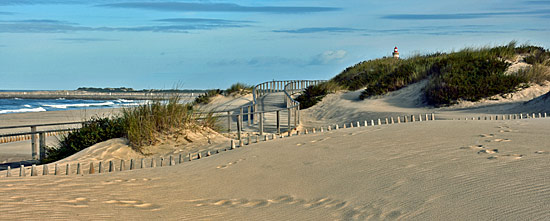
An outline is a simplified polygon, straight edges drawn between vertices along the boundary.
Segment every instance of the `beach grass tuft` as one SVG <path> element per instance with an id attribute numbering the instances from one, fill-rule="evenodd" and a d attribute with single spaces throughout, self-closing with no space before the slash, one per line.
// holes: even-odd
<path id="1" fill-rule="evenodd" d="M 181 135 L 189 131 L 199 130 L 204 128 L 217 129 L 216 120 L 212 113 L 198 113 L 193 109 L 193 105 L 184 103 L 179 95 L 174 95 L 166 99 L 154 99 L 148 103 L 133 107 L 123 108 L 120 115 L 109 118 L 94 118 L 90 121 L 83 123 L 80 130 L 74 131 L 61 138 L 58 147 L 47 147 L 47 156 L 43 163 L 53 162 L 62 159 L 97 143 L 114 138 L 127 138 L 131 147 L 138 152 L 143 153 L 143 147 L 155 144 L 159 142 L 159 137 L 168 137 L 175 134 Z"/>

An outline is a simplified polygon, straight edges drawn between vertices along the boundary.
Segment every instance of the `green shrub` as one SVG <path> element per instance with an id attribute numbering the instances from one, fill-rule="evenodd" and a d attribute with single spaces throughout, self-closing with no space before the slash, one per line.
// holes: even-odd
<path id="1" fill-rule="evenodd" d="M 131 145 L 135 150 L 140 151 L 142 146 L 153 145 L 156 141 L 157 133 L 169 133 L 180 130 L 188 129 L 193 125 L 192 123 L 194 119 L 192 105 L 188 104 L 182 104 L 180 96 L 175 96 L 170 98 L 167 102 L 156 100 L 144 105 L 123 109 L 122 113 L 122 117 L 126 131 L 126 135 Z"/>
<path id="2" fill-rule="evenodd" d="M 207 92 L 196 97 L 193 103 L 196 104 L 208 104 L 211 100 L 211 98 L 223 93 L 223 91 L 219 89 L 215 89 L 211 90 L 208 90 Z"/>
<path id="3" fill-rule="evenodd" d="M 503 75 L 509 64 L 498 58 L 484 53 L 477 53 L 469 51 L 463 51 L 449 55 L 434 64 L 430 71 L 432 77 L 425 89 L 425 95 L 427 103 L 435 106 L 439 106 L 452 104 L 459 100 L 477 101 L 483 98 L 499 94 L 513 92 L 523 83 L 528 82 L 525 78 L 513 75 Z"/>
<path id="4" fill-rule="evenodd" d="M 89 121 L 82 124 L 82 128 L 79 130 L 73 131 L 62 137 L 57 147 L 48 147 L 46 150 L 46 158 L 42 161 L 45 163 L 53 162 L 69 156 L 81 150 L 100 142 L 115 138 L 124 137 L 125 133 L 124 126 L 124 120 L 121 118 L 93 118 Z"/>
<path id="5" fill-rule="evenodd" d="M 539 84 L 542 84 L 546 82 L 546 81 L 550 81 L 550 67 L 546 66 L 542 64 L 535 64 L 530 67 L 525 69 L 523 69 L 519 70 L 515 75 L 523 79 L 528 79 L 530 83 L 531 82 Z"/>
<path id="6" fill-rule="evenodd" d="M 341 88 L 338 84 L 333 81 L 327 81 L 329 82 L 324 82 L 317 85 L 313 85 L 306 88 L 295 100 L 299 102 L 300 104 L 300 109 L 306 109 L 314 105 L 323 99 L 327 94 L 337 92 L 335 91 L 341 90 Z"/>
<path id="7" fill-rule="evenodd" d="M 471 48 L 466 48 L 457 52 L 445 53 L 436 53 L 424 55 L 418 55 L 403 59 L 396 59 L 388 57 L 361 62 L 347 68 L 329 81 L 344 89 L 355 90 L 366 88 L 360 95 L 361 100 L 372 96 L 381 95 L 397 90 L 423 79 L 431 78 L 425 91 L 425 96 L 429 104 L 439 106 L 455 103 L 458 99 L 462 99 L 475 101 L 485 97 L 514 91 L 525 82 L 542 82 L 547 79 L 546 69 L 542 66 L 537 66 L 508 77 L 503 74 L 508 65 L 504 60 L 514 60 L 517 54 L 528 54 L 524 59 L 529 63 L 550 66 L 550 53 L 541 47 L 526 45 L 517 46 L 517 42 L 513 41 L 506 45 L 493 47 Z M 304 90 L 304 96 L 297 97 L 305 108 L 312 106 L 330 92 L 320 87 Z"/>
<path id="8" fill-rule="evenodd" d="M 97 143 L 111 139 L 123 137 L 127 138 L 131 147 L 138 152 L 142 152 L 142 147 L 155 144 L 158 140 L 159 136 L 169 136 L 175 134 L 182 134 L 188 129 L 192 130 L 201 127 L 208 127 L 216 130 L 216 119 L 212 113 L 200 114 L 195 113 L 191 104 L 183 104 L 180 96 L 174 96 L 167 100 L 155 100 L 143 105 L 123 109 L 121 115 L 113 118 L 94 118 L 90 121 L 83 124 L 81 129 L 71 132 L 60 140 L 58 147 L 51 147 L 47 149 L 47 158 L 42 162 L 46 163 L 60 160 Z"/>
<path id="9" fill-rule="evenodd" d="M 252 92 L 253 86 L 247 85 L 243 83 L 236 83 L 232 85 L 229 88 L 223 92 L 227 96 L 234 94 L 244 95 Z"/>

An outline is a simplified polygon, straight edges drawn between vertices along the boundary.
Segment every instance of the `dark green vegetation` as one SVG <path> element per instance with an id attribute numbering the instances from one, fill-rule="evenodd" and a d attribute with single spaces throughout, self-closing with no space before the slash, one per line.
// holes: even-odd
<path id="1" fill-rule="evenodd" d="M 48 148 L 46 159 L 42 162 L 46 163 L 60 160 L 97 143 L 111 139 L 123 137 L 128 139 L 130 145 L 135 151 L 142 152 L 143 146 L 153 145 L 157 143 L 159 137 L 166 137 L 183 135 L 190 130 L 197 130 L 205 127 L 213 129 L 217 129 L 215 125 L 216 119 L 210 114 L 203 115 L 195 113 L 191 104 L 182 104 L 179 96 L 173 96 L 166 101 L 160 100 L 155 100 L 147 104 L 129 108 L 123 110 L 121 115 L 110 118 L 95 118 L 90 121 L 83 124 L 81 129 L 70 133 L 61 139 L 58 146 Z"/>
<path id="2" fill-rule="evenodd" d="M 355 90 L 366 88 L 361 94 L 360 99 L 364 99 L 372 96 L 383 95 L 424 79 L 430 79 L 424 90 L 425 101 L 429 104 L 435 106 L 443 106 L 453 104 L 460 100 L 477 101 L 483 98 L 516 91 L 531 82 L 540 83 L 550 79 L 550 52 L 541 47 L 524 45 L 516 46 L 516 42 L 512 42 L 505 46 L 477 48 L 468 48 L 457 52 L 447 53 L 437 53 L 425 55 L 418 55 L 405 59 L 384 58 L 365 61 L 349 67 L 326 83 L 310 87 L 296 99 L 301 103 L 301 108 L 308 108 L 322 99 L 325 95 L 334 92 L 329 90 L 326 84 L 336 84 L 330 88 L 341 88 L 345 90 Z M 505 60 L 513 60 L 518 55 L 525 56 L 523 61 L 533 65 L 527 69 L 523 69 L 511 74 L 505 74 L 506 69 L 511 65 Z"/>
<path id="3" fill-rule="evenodd" d="M 223 94 L 223 91 L 219 89 L 214 89 L 212 90 L 208 90 L 207 92 L 196 97 L 193 103 L 196 104 L 208 104 L 211 100 L 211 99 L 219 94 Z"/>
<path id="4" fill-rule="evenodd" d="M 109 118 L 94 118 L 91 120 L 82 124 L 82 128 L 80 130 L 74 131 L 61 138 L 58 147 L 51 147 L 46 149 L 46 159 L 43 160 L 44 163 L 47 163 L 59 160 L 69 156 L 85 148 L 109 139 L 123 137 L 124 135 L 124 122 L 122 118 L 111 119 Z"/>
<path id="5" fill-rule="evenodd" d="M 194 104 L 207 104 L 212 100 L 210 99 L 218 95 L 232 96 L 239 95 L 244 95 L 248 94 L 252 92 L 253 86 L 247 85 L 243 83 L 235 83 L 225 90 L 216 89 L 212 90 L 209 90 L 205 93 L 200 95 L 195 99 Z"/>

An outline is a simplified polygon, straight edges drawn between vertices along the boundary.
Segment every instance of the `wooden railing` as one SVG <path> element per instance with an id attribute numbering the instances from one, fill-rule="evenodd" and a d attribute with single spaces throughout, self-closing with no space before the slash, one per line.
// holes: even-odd
<path id="1" fill-rule="evenodd" d="M 46 138 L 47 135 L 56 135 L 61 133 L 65 133 L 71 131 L 78 130 L 81 125 L 86 122 L 65 122 L 63 123 L 54 123 L 44 124 L 28 125 L 8 126 L 0 127 L 0 130 L 9 129 L 26 128 L 30 128 L 30 132 L 24 132 L 4 134 L 0 134 L 0 143 L 4 143 L 17 141 L 28 140 L 30 137 L 31 143 L 32 160 L 41 160 L 45 158 Z M 36 130 L 40 127 L 63 126 L 63 125 L 67 126 L 72 125 L 74 126 L 61 129 Z M 79 127 L 73 127 L 77 125 Z"/>
<path id="2" fill-rule="evenodd" d="M 239 142 L 241 141 L 243 131 L 253 132 L 257 132 L 262 136 L 264 133 L 266 115 L 273 115 L 275 122 L 274 128 L 270 133 L 281 134 L 283 127 L 283 123 L 281 119 L 281 114 L 287 112 L 286 132 L 289 133 L 299 125 L 299 102 L 292 98 L 293 95 L 302 91 L 309 86 L 325 82 L 321 80 L 285 80 L 283 81 L 272 81 L 260 83 L 253 88 L 253 100 L 250 104 L 242 106 L 236 110 L 212 112 L 213 117 L 220 119 L 227 118 L 227 132 L 236 131 Z M 10 126 L 0 127 L 0 130 L 7 129 L 30 128 L 30 132 L 23 132 L 4 134 L 0 134 L 0 143 L 15 142 L 13 141 L 31 140 L 32 160 L 40 160 L 45 157 L 46 139 L 47 135 L 55 135 L 79 129 L 83 122 L 66 122 L 59 123 Z M 262 111 L 258 111 L 258 99 L 272 93 L 283 92 L 284 107 L 272 110 Z M 63 126 L 61 125 L 71 125 L 76 126 L 71 128 L 38 130 L 39 127 Z M 233 131 L 232 125 L 236 120 L 236 127 Z"/>

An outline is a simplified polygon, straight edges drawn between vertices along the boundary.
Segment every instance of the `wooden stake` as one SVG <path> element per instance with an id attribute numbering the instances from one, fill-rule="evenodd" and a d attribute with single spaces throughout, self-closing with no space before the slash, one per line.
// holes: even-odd
<path id="1" fill-rule="evenodd" d="M 79 162 L 77 165 L 77 170 L 76 174 L 78 175 L 82 174 L 81 168 L 81 164 Z"/>
<path id="2" fill-rule="evenodd" d="M 113 172 L 115 170 L 114 167 L 114 163 L 111 161 L 109 161 L 109 167 L 108 172 Z"/>
<path id="3" fill-rule="evenodd" d="M 93 165 L 93 162 L 90 162 L 89 174 L 94 174 L 95 173 L 95 169 Z"/>
<path id="4" fill-rule="evenodd" d="M 36 166 L 34 163 L 31 167 L 31 176 L 37 176 L 37 171 Z"/>
<path id="5" fill-rule="evenodd" d="M 125 162 L 122 158 L 121 161 L 119 171 L 124 171 L 125 167 Z"/>
<path id="6" fill-rule="evenodd" d="M 20 167 L 20 171 L 19 176 L 21 177 L 25 177 L 26 176 L 26 172 L 24 166 L 25 165 L 21 165 Z"/>

